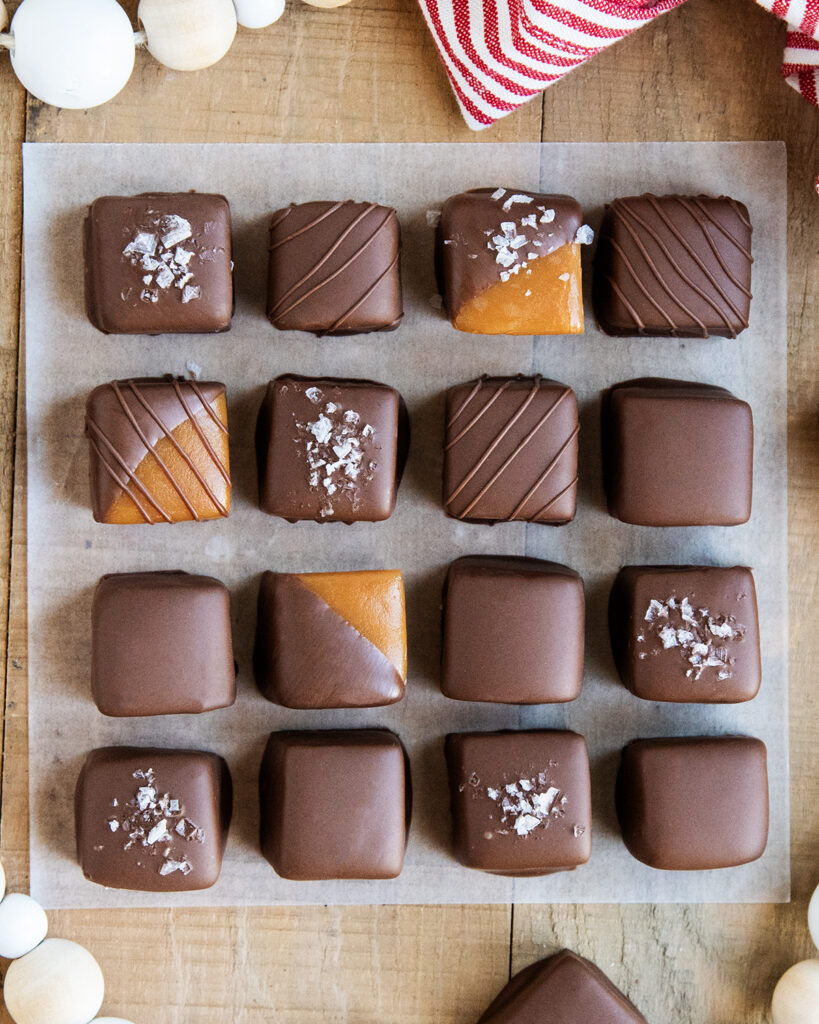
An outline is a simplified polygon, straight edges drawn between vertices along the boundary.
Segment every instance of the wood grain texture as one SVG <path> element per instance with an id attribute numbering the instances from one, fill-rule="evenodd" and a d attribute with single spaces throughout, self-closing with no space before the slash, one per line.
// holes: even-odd
<path id="1" fill-rule="evenodd" d="M 0 545 L 11 597 L 7 636 L 4 627 L 7 586 L 0 588 L 0 643 L 5 644 L 5 721 L 0 842 L 12 887 L 24 888 L 27 873 L 26 674 L 24 419 L 20 406 L 15 461 L 11 433 L 16 402 L 20 226 L 20 141 L 448 141 L 785 139 L 789 160 L 789 410 L 793 903 L 785 906 L 616 906 L 254 909 L 225 911 L 67 912 L 51 914 L 52 932 L 84 942 L 99 956 L 108 980 L 107 1010 L 144 1023 L 161 1012 L 167 1024 L 254 1024 L 274 1018 L 284 1024 L 470 1024 L 513 970 L 565 944 L 593 957 L 657 1024 L 764 1024 L 773 982 L 789 964 L 812 953 L 805 921 L 807 898 L 819 879 L 819 774 L 816 770 L 819 712 L 814 666 L 819 662 L 815 553 L 819 539 L 819 400 L 815 348 L 819 316 L 819 201 L 811 186 L 819 167 L 819 114 L 782 82 L 779 73 L 784 27 L 748 0 L 692 0 L 579 69 L 536 101 L 477 137 L 465 128 L 414 0 L 355 0 L 347 7 L 325 12 L 292 0 L 281 23 L 256 33 L 241 29 L 232 52 L 215 68 L 193 75 L 169 72 L 140 52 L 134 77 L 118 99 L 92 112 L 57 111 L 24 99 L 0 53 L 0 93 L 11 116 L 0 123 L 0 166 L 6 186 L 0 198 L 0 431 Z M 9 515 L 14 481 L 13 532 Z"/>

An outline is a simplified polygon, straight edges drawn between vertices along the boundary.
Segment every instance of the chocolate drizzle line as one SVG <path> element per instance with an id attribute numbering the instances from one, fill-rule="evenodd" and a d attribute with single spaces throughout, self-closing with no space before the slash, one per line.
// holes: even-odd
<path id="1" fill-rule="evenodd" d="M 480 501 L 502 476 L 549 419 L 564 399 L 571 394 L 571 389 L 566 386 L 552 404 L 493 473 L 466 507 L 455 516 L 460 519 L 466 519 Z M 508 421 L 489 444 L 481 457 L 445 500 L 448 507 L 474 477 L 534 400 L 540 390 L 542 375 L 536 375 L 532 380 L 532 386 L 522 402 Z M 580 426 L 575 426 L 572 432 L 524 497 L 505 519 L 511 521 L 517 518 L 557 465 L 578 434 Z M 446 446 L 444 450 L 449 451 L 470 431 L 486 412 L 510 386 L 512 380 L 506 380 L 498 387 L 480 409 Z M 489 380 L 484 376 L 477 381 L 467 397 L 449 420 L 446 428 L 451 429 Z M 540 519 L 557 500 L 577 483 L 577 476 L 536 513 L 534 519 Z"/>
<path id="2" fill-rule="evenodd" d="M 229 510 L 215 495 L 204 476 L 189 455 L 181 446 L 156 409 L 145 396 L 144 391 L 136 380 L 112 381 L 110 386 L 124 415 L 142 444 L 161 469 L 185 506 L 193 520 L 200 521 L 201 517 L 182 486 L 143 431 L 123 392 L 129 392 L 161 430 L 163 434 L 186 465 L 220 515 L 226 516 Z M 133 487 L 153 506 L 158 516 L 166 522 L 173 522 L 172 516 L 162 506 L 136 475 L 137 467 L 129 467 L 109 438 L 95 421 L 87 417 L 86 422 L 90 440 L 101 464 L 126 495 L 133 501 L 146 523 L 152 523 L 154 518 L 133 491 Z M 181 382 L 174 379 L 173 384 L 175 393 L 200 441 L 225 481 L 230 484 L 230 477 L 220 458 L 208 441 L 182 392 L 183 384 L 193 391 L 208 414 L 226 435 L 227 429 L 205 398 L 201 390 L 195 382 Z M 125 475 L 124 481 L 104 453 L 103 449 L 109 453 Z"/>
<path id="3" fill-rule="evenodd" d="M 370 203 L 348 224 L 321 258 L 279 298 L 269 311 L 271 317 L 286 315 L 337 277 L 361 257 L 395 215 L 394 209 L 387 209 L 385 215 L 370 236 L 364 240 L 350 257 L 325 277 L 319 280 L 282 309 L 283 304 L 309 282 L 331 259 L 351 233 L 375 211 L 379 209 L 378 204 Z M 391 263 L 365 291 L 324 333 L 335 331 L 365 302 L 385 277 L 393 271 L 398 261 L 397 252 Z M 337 203 L 299 229 L 271 244 L 271 251 L 285 245 L 301 235 L 313 229 L 332 215 L 354 204 L 349 200 L 342 203 Z M 271 230 L 283 222 L 294 207 L 288 207 L 271 226 Z M 395 326 L 400 320 L 395 320 L 389 326 Z"/>
<path id="4" fill-rule="evenodd" d="M 674 290 L 672 275 L 664 275 L 641 241 L 640 234 L 651 239 L 664 256 L 676 276 L 716 312 L 732 338 L 737 336 L 735 322 L 746 328 L 749 323 L 732 300 L 725 287 L 709 268 L 691 243 L 682 233 L 655 196 L 645 194 L 645 198 L 667 230 L 669 235 L 687 254 L 711 286 L 711 294 L 696 284 L 675 259 L 664 238 L 657 229 L 638 214 L 627 201 L 615 200 L 610 207 L 613 216 L 620 221 L 660 287 L 672 304 L 696 324 L 703 337 L 708 337 L 708 327 Z M 743 294 L 750 298 L 750 290 L 729 270 L 708 226 L 716 228 L 751 263 L 751 253 L 724 225 L 715 219 L 698 197 L 673 197 L 677 204 L 685 210 L 700 230 L 726 279 Z M 608 242 L 618 254 L 633 284 L 668 324 L 672 335 L 683 328 L 674 317 L 643 284 L 626 252 L 610 235 L 605 235 Z M 646 327 L 622 290 L 612 276 L 607 275 L 607 280 L 634 320 L 638 330 L 643 331 Z M 731 207 L 744 225 L 748 223 L 735 202 L 731 199 Z"/>

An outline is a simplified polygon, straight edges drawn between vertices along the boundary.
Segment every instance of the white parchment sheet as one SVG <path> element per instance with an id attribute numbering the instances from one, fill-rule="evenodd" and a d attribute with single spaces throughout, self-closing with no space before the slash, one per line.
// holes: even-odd
<path id="1" fill-rule="evenodd" d="M 48 907 L 182 905 L 669 901 L 773 902 L 789 898 L 787 695 L 786 405 L 786 227 L 784 146 L 776 143 L 329 145 L 26 145 L 25 150 L 25 262 L 28 458 L 28 536 L 31 831 L 31 892 Z M 736 340 L 608 340 L 594 326 L 588 297 L 592 248 L 584 248 L 587 329 L 584 336 L 499 338 L 457 334 L 434 307 L 433 236 L 426 215 L 452 193 L 484 185 L 569 193 L 583 202 L 586 220 L 597 228 L 605 201 L 641 191 L 728 194 L 748 204 L 754 227 L 752 326 Z M 397 880 L 296 883 L 278 878 L 258 850 L 257 770 L 270 730 L 365 726 L 394 728 L 409 749 L 414 785 L 414 813 L 405 869 Z M 195 746 L 225 755 L 234 776 L 235 811 L 221 879 L 210 891 L 169 896 L 109 891 L 85 881 L 74 857 L 73 791 L 82 758 L 92 746 L 116 744 Z M 656 529 L 621 524 L 606 514 L 600 471 L 599 390 L 615 382 L 640 375 L 675 377 L 726 386 L 753 406 L 756 434 L 753 516 L 741 527 Z M 414 435 L 394 517 L 380 524 L 288 524 L 258 510 L 252 432 L 266 381 L 288 372 L 371 378 L 396 386 L 408 401 Z M 86 205 L 99 195 L 190 190 L 223 192 L 234 216 L 236 312 L 231 333 L 211 336 L 105 337 L 90 326 L 83 309 L 82 223 Z M 116 378 L 185 373 L 188 360 L 227 385 L 234 491 L 233 512 L 226 521 L 165 526 L 107 526 L 93 523 L 88 500 L 88 455 L 83 433 L 84 399 L 95 385 Z M 571 704 L 522 708 L 452 702 L 438 690 L 441 588 L 447 564 L 461 554 L 485 552 L 533 555 L 566 563 L 581 572 L 587 589 L 586 672 L 582 696 Z M 409 676 L 406 700 L 385 710 L 292 711 L 266 702 L 256 690 L 250 666 L 259 573 L 361 569 L 401 568 L 408 594 Z M 593 773 L 593 852 L 590 863 L 571 873 L 517 880 L 467 870 L 452 858 L 442 737 L 450 730 L 568 726 L 587 737 Z M 746 705 L 706 707 L 648 703 L 635 698 L 618 682 L 609 648 L 605 610 L 611 581 L 623 563 L 700 563 L 753 565 L 760 602 L 764 680 L 759 697 Z M 90 697 L 90 609 L 94 584 L 103 573 L 168 568 L 215 575 L 231 587 L 239 692 L 235 707 L 198 716 L 111 720 L 98 713 Z M 575 521 L 567 526 L 467 525 L 446 518 L 440 504 L 444 390 L 478 375 L 537 371 L 573 386 L 581 405 L 579 505 Z M 771 835 L 765 856 L 753 864 L 721 871 L 661 872 L 631 858 L 619 838 L 612 796 L 620 748 L 632 737 L 733 733 L 758 735 L 769 747 Z M 395 205 L 401 219 L 406 317 L 397 332 L 331 340 L 275 331 L 264 318 L 267 217 L 288 202 L 350 197 Z"/>

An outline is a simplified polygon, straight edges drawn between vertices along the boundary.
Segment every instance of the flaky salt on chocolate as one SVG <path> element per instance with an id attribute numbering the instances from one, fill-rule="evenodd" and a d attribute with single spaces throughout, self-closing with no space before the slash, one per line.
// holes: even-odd
<path id="1" fill-rule="evenodd" d="M 93 201 L 85 219 L 85 285 L 87 314 L 93 325 L 106 334 L 216 333 L 230 329 L 233 307 L 231 219 L 228 201 L 221 195 L 188 192 L 184 193 L 151 193 L 130 197 L 106 196 Z"/>

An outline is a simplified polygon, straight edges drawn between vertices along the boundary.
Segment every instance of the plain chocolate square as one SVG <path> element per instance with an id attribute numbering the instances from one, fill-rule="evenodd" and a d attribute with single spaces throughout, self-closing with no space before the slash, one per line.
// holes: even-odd
<path id="1" fill-rule="evenodd" d="M 408 759 L 397 735 L 384 729 L 273 732 L 269 740 L 260 771 L 261 838 L 262 852 L 279 876 L 294 880 L 355 879 L 390 879 L 398 876 L 402 869 L 409 825 L 411 789 Z"/>
<path id="2" fill-rule="evenodd" d="M 398 327 L 403 315 L 399 262 L 400 232 L 396 210 L 372 203 L 319 201 L 291 205 L 274 213 L 270 227 L 268 317 L 277 329 L 313 332 L 318 335 L 343 335 L 393 330 Z"/>
<path id="3" fill-rule="evenodd" d="M 746 567 L 682 566 L 628 566 L 621 569 L 610 594 L 609 623 L 613 653 L 623 683 L 633 694 L 647 700 L 692 703 L 736 703 L 751 700 L 759 690 L 761 674 L 758 611 L 752 570 Z"/>
<path id="4" fill-rule="evenodd" d="M 604 479 L 610 515 L 627 523 L 650 526 L 736 525 L 747 521 L 751 513 L 754 439 L 751 407 L 723 388 L 705 384 L 654 378 L 643 378 L 620 383 L 603 393 L 603 417 Z"/>
<path id="5" fill-rule="evenodd" d="M 478 1024 L 621 1024 L 648 1024 L 641 1013 L 594 963 L 566 949 L 526 968 L 513 977 L 479 1020 Z"/>
<path id="6" fill-rule="evenodd" d="M 221 757 L 205 751 L 126 747 L 108 747 L 95 749 L 87 755 L 77 784 L 75 804 L 78 860 L 86 878 L 105 887 L 156 892 L 172 892 L 205 889 L 213 885 L 219 877 L 232 809 L 232 784 L 228 766 Z"/>
<path id="7" fill-rule="evenodd" d="M 173 571 L 105 575 L 96 586 L 92 611 L 92 662 L 91 683 L 94 702 L 103 714 L 116 717 L 198 713 L 233 705 L 236 691 L 228 590 L 215 578 Z"/>
<path id="8" fill-rule="evenodd" d="M 516 520 L 554 524 L 566 523 L 574 517 L 576 504 L 578 441 L 578 413 L 576 395 L 570 387 L 538 376 L 485 377 L 451 388 L 447 391 L 443 502 L 448 516 L 470 522 L 487 523 Z"/>
<path id="9" fill-rule="evenodd" d="M 510 187 L 477 188 L 446 199 L 436 231 L 436 269 L 439 287 L 448 316 L 456 329 L 482 334 L 537 335 L 582 333 L 584 327 L 579 242 L 591 239 L 590 229 L 583 230 L 581 205 L 568 195 L 539 193 Z"/>
<path id="10" fill-rule="evenodd" d="M 595 260 L 593 296 L 596 318 L 605 333 L 616 336 L 735 337 L 748 326 L 751 298 L 751 224 L 746 206 L 730 197 L 686 196 L 675 195 L 661 196 L 646 195 L 618 198 L 605 208 Z"/>
<path id="11" fill-rule="evenodd" d="M 199 382 L 167 377 L 112 381 L 94 388 L 86 402 L 85 432 L 89 442 L 89 467 L 93 515 L 96 522 L 113 524 L 170 523 L 227 517 L 231 508 L 231 481 L 225 385 L 218 382 Z"/>
<path id="12" fill-rule="evenodd" d="M 766 849 L 768 830 L 768 792 L 766 747 L 761 740 L 743 736 L 645 739 L 633 741 L 624 748 L 616 784 L 617 812 L 625 845 L 635 858 L 652 867 L 669 870 L 703 870 L 736 866 L 756 860 Z"/>
<path id="13" fill-rule="evenodd" d="M 227 200 L 221 195 L 187 192 L 145 194 L 132 197 L 108 196 L 97 199 L 90 205 L 85 222 L 85 271 L 86 305 L 89 319 L 101 332 L 113 334 L 216 333 L 230 329 L 233 307 L 231 216 Z"/>
<path id="14" fill-rule="evenodd" d="M 581 693 L 584 643 L 584 592 L 582 578 L 567 566 L 534 558 L 484 555 L 463 557 L 450 564 L 445 587 L 442 691 L 446 696 L 461 700 L 522 704 L 554 703 L 574 700 Z"/>
<path id="15" fill-rule="evenodd" d="M 256 440 L 259 475 L 260 504 L 263 511 L 293 521 L 301 520 L 354 522 L 386 520 L 392 513 L 408 447 L 408 423 L 402 399 L 395 389 L 379 383 L 364 380 L 302 377 L 284 374 L 270 383 L 259 415 Z"/>
<path id="16" fill-rule="evenodd" d="M 406 617 L 403 578 L 397 570 L 349 572 L 296 574 L 265 572 L 260 583 L 254 662 L 255 674 L 261 692 L 268 700 L 286 707 L 303 709 L 387 706 L 403 698 L 407 671 Z"/>
<path id="17" fill-rule="evenodd" d="M 465 866 L 497 874 L 515 876 L 534 876 L 569 870 L 587 862 L 591 852 L 591 805 L 589 764 L 585 739 L 572 731 L 535 731 L 449 734 L 445 748 L 449 779 L 455 856 Z"/>

